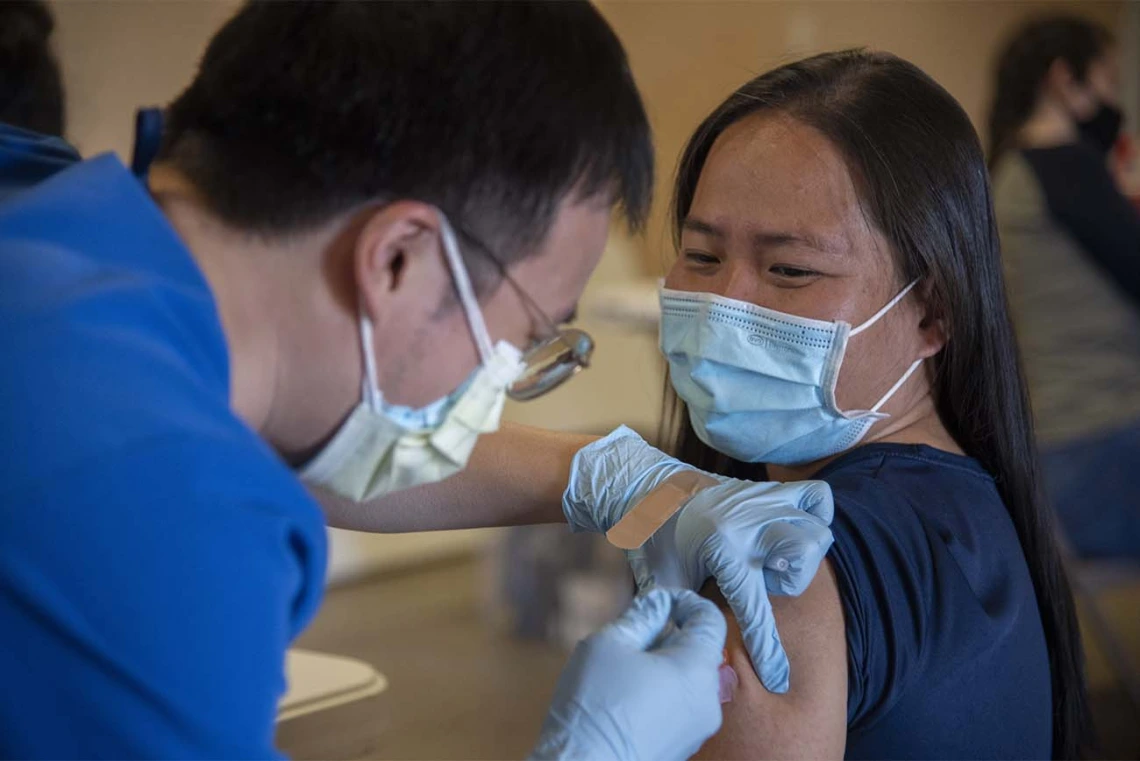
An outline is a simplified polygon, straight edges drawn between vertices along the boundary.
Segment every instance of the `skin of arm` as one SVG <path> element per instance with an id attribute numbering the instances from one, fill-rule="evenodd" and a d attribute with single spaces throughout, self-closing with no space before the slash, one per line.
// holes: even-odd
<path id="1" fill-rule="evenodd" d="M 701 591 L 722 607 L 728 622 L 727 661 L 737 673 L 739 683 L 732 701 L 724 705 L 722 729 L 703 746 L 697 758 L 726 760 L 731 759 L 842 759 L 845 751 L 847 710 L 847 650 L 844 619 L 835 576 L 830 560 L 824 562 L 811 586 L 799 597 L 773 596 L 772 601 L 777 627 L 790 662 L 791 678 L 789 691 L 782 695 L 767 692 L 754 672 L 735 620 L 712 580 Z"/>
<path id="2" fill-rule="evenodd" d="M 391 533 L 565 522 L 561 500 L 568 483 L 573 456 L 582 448 L 600 437 L 559 432 L 506 423 L 498 431 L 479 438 L 466 469 L 442 482 L 413 488 L 364 503 L 356 503 L 318 488 L 312 491 L 322 506 L 330 526 L 352 530 Z"/>

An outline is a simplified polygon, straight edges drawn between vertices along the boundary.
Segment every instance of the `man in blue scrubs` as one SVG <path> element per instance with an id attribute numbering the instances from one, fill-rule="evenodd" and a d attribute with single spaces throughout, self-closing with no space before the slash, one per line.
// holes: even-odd
<path id="1" fill-rule="evenodd" d="M 294 471 L 346 498 L 363 500 L 445 477 L 463 467 L 478 434 L 494 429 L 506 390 L 519 388 L 520 348 L 557 337 L 600 256 L 615 205 L 636 226 L 645 214 L 653 178 L 648 123 L 618 40 L 587 3 L 331 3 L 247 5 L 213 39 L 194 82 L 169 108 L 162 148 L 144 181 L 109 154 L 81 162 L 64 146 L 36 134 L 0 126 L 0 174 L 16 189 L 0 202 L 0 341 L 3 457 L 0 461 L 0 757 L 270 757 L 276 701 L 284 689 L 283 652 L 316 611 L 327 563 L 323 517 Z M 725 632 L 720 613 L 688 592 L 649 594 L 570 659 L 537 751 L 548 757 L 683 757 L 720 724 L 716 674 Z"/>

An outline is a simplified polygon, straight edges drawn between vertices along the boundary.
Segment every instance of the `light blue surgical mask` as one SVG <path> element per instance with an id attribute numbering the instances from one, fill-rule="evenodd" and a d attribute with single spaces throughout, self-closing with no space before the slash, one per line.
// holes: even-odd
<path id="1" fill-rule="evenodd" d="M 834 392 L 849 338 L 869 328 L 900 301 L 915 286 L 913 281 L 873 316 L 854 329 L 846 322 L 808 319 L 713 294 L 661 289 L 660 347 L 669 364 L 672 386 L 686 404 L 694 431 L 705 444 L 740 461 L 792 465 L 815 461 L 842 452 L 859 442 L 875 422 L 889 416 L 879 410 L 920 366 L 919 358 L 870 410 L 840 411 Z"/>
<path id="2" fill-rule="evenodd" d="M 420 408 L 391 404 L 381 394 L 377 392 L 373 398 L 373 407 L 406 430 L 413 431 L 435 430 L 441 427 L 447 415 L 471 385 L 480 368 L 476 367 L 460 386 L 448 395 Z M 371 393 L 369 388 L 364 394 Z M 367 331 L 371 332 L 370 324 Z"/>

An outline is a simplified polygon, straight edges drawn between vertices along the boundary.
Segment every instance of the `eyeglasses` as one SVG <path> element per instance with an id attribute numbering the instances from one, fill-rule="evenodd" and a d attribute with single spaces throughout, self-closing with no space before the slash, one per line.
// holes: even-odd
<path id="1" fill-rule="evenodd" d="M 584 331 L 573 328 L 558 328 L 551 325 L 555 332 L 525 352 L 523 356 L 524 372 L 507 390 L 508 396 L 517 401 L 528 401 L 541 396 L 558 387 L 589 365 L 594 346 L 592 338 Z"/>
<path id="2" fill-rule="evenodd" d="M 558 387 L 582 370 L 589 367 L 594 347 L 594 340 L 586 332 L 576 328 L 558 327 L 546 313 L 510 275 L 505 265 L 492 253 L 490 249 L 464 230 L 457 230 L 458 234 L 474 244 L 497 268 L 501 277 L 508 283 L 541 324 L 544 336 L 523 353 L 524 372 L 507 390 L 507 395 L 515 401 L 529 401 L 544 395 Z"/>

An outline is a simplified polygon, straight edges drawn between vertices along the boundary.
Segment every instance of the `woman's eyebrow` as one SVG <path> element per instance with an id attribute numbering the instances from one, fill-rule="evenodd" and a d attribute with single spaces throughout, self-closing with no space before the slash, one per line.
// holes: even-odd
<path id="1" fill-rule="evenodd" d="M 692 217 L 686 217 L 682 223 L 682 229 L 693 232 L 719 238 L 726 237 L 723 230 L 708 222 Z"/>
<path id="2" fill-rule="evenodd" d="M 843 247 L 831 239 L 808 232 L 794 232 L 762 230 L 752 233 L 751 238 L 753 247 L 757 249 L 791 246 L 804 246 L 828 254 L 837 255 L 843 252 Z M 723 229 L 713 224 L 695 217 L 687 217 L 682 223 L 683 230 L 718 238 L 724 238 L 728 235 Z"/>
<path id="3" fill-rule="evenodd" d="M 763 231 L 752 234 L 753 248 L 768 248 L 788 246 L 804 246 L 829 255 L 837 255 L 843 252 L 841 247 L 831 240 L 811 233 L 803 232 L 794 233 L 784 232 Z"/>

